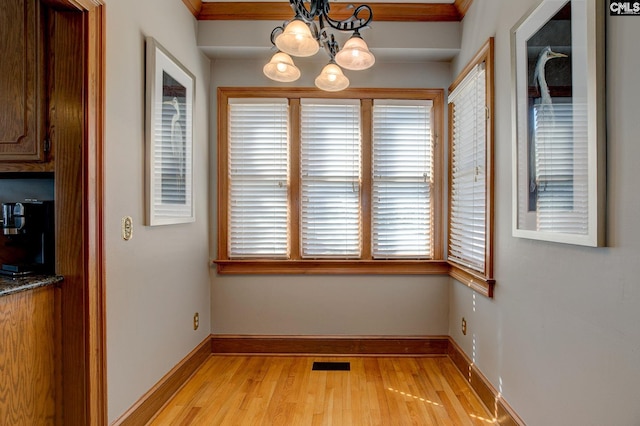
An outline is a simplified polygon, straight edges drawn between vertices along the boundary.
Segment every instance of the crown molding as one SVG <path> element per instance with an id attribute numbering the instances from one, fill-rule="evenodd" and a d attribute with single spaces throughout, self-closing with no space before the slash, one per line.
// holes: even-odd
<path id="1" fill-rule="evenodd" d="M 474 0 L 455 0 L 454 5 L 454 6 L 457 10 L 460 16 L 460 20 L 462 20 L 466 14 L 473 1 Z"/>
<path id="2" fill-rule="evenodd" d="M 198 20 L 291 20 L 292 12 L 290 5 L 285 2 L 203 2 L 199 0 L 181 0 Z M 369 4 L 373 12 L 375 21 L 408 22 L 454 22 L 462 20 L 473 0 L 455 0 L 454 4 L 438 3 L 375 3 Z M 340 20 L 350 17 L 353 9 L 349 7 L 353 3 L 331 3 L 332 17 Z"/>
<path id="3" fill-rule="evenodd" d="M 182 0 L 183 2 L 194 16 L 197 18 L 201 11 L 203 4 L 201 0 Z"/>

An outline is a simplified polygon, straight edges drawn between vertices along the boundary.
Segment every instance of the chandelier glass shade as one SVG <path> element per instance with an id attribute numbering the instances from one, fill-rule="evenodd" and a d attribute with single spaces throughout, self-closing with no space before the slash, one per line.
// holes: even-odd
<path id="1" fill-rule="evenodd" d="M 315 85 L 322 90 L 329 91 L 339 91 L 349 87 L 349 80 L 343 73 L 339 66 L 332 62 L 324 67 L 320 74 L 315 80 Z"/>
<path id="2" fill-rule="evenodd" d="M 275 38 L 275 46 L 282 52 L 299 57 L 306 57 L 314 55 L 318 52 L 319 48 L 318 42 L 312 34 L 308 26 L 302 20 L 294 19 L 285 28 L 284 32 Z"/>
<path id="3" fill-rule="evenodd" d="M 335 59 L 342 67 L 351 70 L 363 70 L 371 67 L 375 62 L 375 56 L 369 51 L 368 47 L 357 31 L 345 44 L 341 50 L 337 52 Z"/>
<path id="4" fill-rule="evenodd" d="M 351 70 L 364 70 L 375 64 L 375 58 L 358 31 L 367 28 L 372 19 L 372 9 L 367 5 L 362 5 L 356 8 L 350 18 L 338 21 L 329 17 L 330 8 L 329 0 L 289 0 L 295 14 L 294 18 L 275 28 L 271 34 L 271 42 L 279 50 L 263 69 L 264 74 L 271 79 L 280 82 L 289 82 L 297 80 L 301 73 L 294 64 L 291 56 L 300 57 L 314 56 L 322 46 L 329 57 L 329 62 L 315 80 L 316 86 L 322 90 L 333 91 L 343 90 L 349 86 L 349 80 L 343 73 L 340 67 Z M 329 33 L 331 29 L 343 32 L 353 32 L 352 36 L 341 50 L 333 34 Z M 304 4 L 308 2 L 309 8 Z"/>
<path id="5" fill-rule="evenodd" d="M 296 81 L 300 76 L 300 71 L 294 64 L 291 58 L 287 53 L 281 52 L 277 52 L 263 68 L 264 74 L 271 79 L 280 82 L 289 82 Z"/>

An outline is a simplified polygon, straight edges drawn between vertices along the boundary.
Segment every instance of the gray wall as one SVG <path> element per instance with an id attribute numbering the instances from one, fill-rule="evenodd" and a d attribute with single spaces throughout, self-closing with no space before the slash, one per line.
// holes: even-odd
<path id="1" fill-rule="evenodd" d="M 509 31 L 534 1 L 476 0 L 464 20 L 460 56 L 452 63 L 381 63 L 353 86 L 368 87 L 446 87 L 489 36 L 496 35 L 496 225 L 495 262 L 497 283 L 495 299 L 486 299 L 447 277 L 378 276 L 340 277 L 217 276 L 213 271 L 208 278 L 207 256 L 215 257 L 215 184 L 209 185 L 207 159 L 216 165 L 215 146 L 215 87 L 270 84 L 260 74 L 264 59 L 216 59 L 210 64 L 196 48 L 196 22 L 181 2 L 171 0 L 107 1 L 107 84 L 106 171 L 107 319 L 109 419 L 114 421 L 209 333 L 258 334 L 290 334 L 415 335 L 450 334 L 529 425 L 639 425 L 640 407 L 637 403 L 640 350 L 640 284 L 640 225 L 640 203 L 634 183 L 640 149 L 635 139 L 640 132 L 635 105 L 640 89 L 635 80 L 640 68 L 638 18 L 608 18 L 608 220 L 609 248 L 594 249 L 511 238 L 511 129 Z M 197 221 L 193 224 L 153 228 L 143 227 L 144 35 L 153 35 L 196 75 L 195 177 Z M 134 217 L 134 239 L 126 243 L 120 239 L 120 219 L 126 214 Z M 197 309 L 201 315 L 201 328 L 195 333 L 191 328 L 191 317 Z M 467 317 L 469 332 L 463 337 L 459 330 L 460 317 Z M 312 86 L 311 75 L 299 85 Z M 404 35 L 390 31 L 390 37 Z"/>
<path id="2" fill-rule="evenodd" d="M 208 204 L 207 199 L 208 173 L 208 113 L 209 61 L 196 47 L 196 20 L 180 0 L 107 0 L 106 81 L 106 189 L 105 212 L 107 334 L 107 369 L 109 422 L 113 421 L 132 405 L 209 334 Z M 153 227 L 144 227 L 144 97 L 145 89 L 144 38 L 151 35 L 190 70 L 196 77 L 196 101 L 194 109 L 194 179 L 196 223 Z M 133 239 L 124 242 L 121 237 L 121 218 L 127 214 L 133 217 Z M 193 316 L 196 311 L 200 313 L 200 329 L 194 332 L 192 325 Z"/>
<path id="3" fill-rule="evenodd" d="M 448 333 L 448 276 L 240 276 L 211 274 L 211 329 L 213 333 L 228 334 L 325 335 L 440 335 Z M 354 87 L 383 87 L 442 88 L 449 86 L 451 70 L 449 63 L 431 62 L 411 62 L 397 63 L 377 61 L 374 70 L 348 73 Z M 262 75 L 262 67 L 270 57 L 268 50 L 260 60 L 244 59 L 216 59 L 212 61 L 212 135 L 216 134 L 215 126 L 217 110 L 215 88 L 222 86 L 264 86 L 273 84 Z M 303 87 L 313 86 L 313 80 L 324 64 L 300 61 L 303 76 L 295 85 Z M 212 185 L 212 252 L 215 256 L 217 244 L 215 210 L 217 195 L 215 185 Z M 211 151 L 211 165 L 217 164 L 216 151 Z"/>
<path id="4" fill-rule="evenodd" d="M 456 75 L 490 35 L 496 37 L 496 208 L 495 275 L 497 282 L 494 299 L 490 300 L 476 294 L 453 280 L 450 290 L 450 321 L 449 332 L 528 425 L 611 425 L 628 426 L 640 424 L 640 407 L 638 400 L 640 345 L 640 262 L 640 200 L 636 186 L 640 145 L 637 140 L 640 133 L 637 103 L 640 93 L 637 77 L 640 70 L 640 17 L 607 17 L 608 195 L 608 248 L 587 248 L 515 238 L 511 237 L 511 159 L 512 147 L 510 73 L 510 29 L 529 9 L 535 1 L 475 0 L 464 20 L 461 52 L 453 66 Z M 462 316 L 467 318 L 468 332 L 464 337 L 459 330 Z"/>

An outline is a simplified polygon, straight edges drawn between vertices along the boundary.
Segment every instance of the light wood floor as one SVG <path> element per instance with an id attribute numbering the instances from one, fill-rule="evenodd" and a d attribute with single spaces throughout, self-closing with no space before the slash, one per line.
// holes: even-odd
<path id="1" fill-rule="evenodd" d="M 299 426 L 306 425 L 360 426 L 365 425 L 435 425 L 442 426 L 487 425 L 493 423 L 491 417 L 450 360 L 445 357 L 329 357 L 211 356 L 149 425 L 232 425 L 236 426 L 273 425 Z M 350 362 L 352 371 L 312 371 L 313 361 L 329 361 Z"/>

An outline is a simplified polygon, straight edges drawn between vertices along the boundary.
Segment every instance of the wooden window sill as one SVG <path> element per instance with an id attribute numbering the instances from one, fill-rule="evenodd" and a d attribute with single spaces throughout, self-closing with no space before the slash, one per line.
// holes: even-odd
<path id="1" fill-rule="evenodd" d="M 383 275 L 448 275 L 482 295 L 492 298 L 495 284 L 495 280 L 484 276 L 477 272 L 454 263 L 440 260 L 328 260 L 324 259 L 310 260 L 270 260 L 258 259 L 224 260 L 217 259 L 211 262 L 216 265 L 218 274 L 225 275 L 262 275 L 271 274 L 294 275 L 364 275 L 368 274 Z"/>
<path id="2" fill-rule="evenodd" d="M 217 264 L 217 273 L 222 274 L 305 274 L 309 275 L 334 274 L 379 274 L 398 275 L 407 274 L 411 275 L 432 274 L 447 274 L 449 269 L 447 262 L 439 260 L 315 260 L 280 260 L 245 259 L 241 260 L 215 260 L 211 263 Z"/>
<path id="3" fill-rule="evenodd" d="M 453 278 L 477 292 L 492 299 L 495 282 L 494 278 L 489 278 L 484 276 L 478 272 L 454 263 L 449 261 L 449 275 Z"/>

